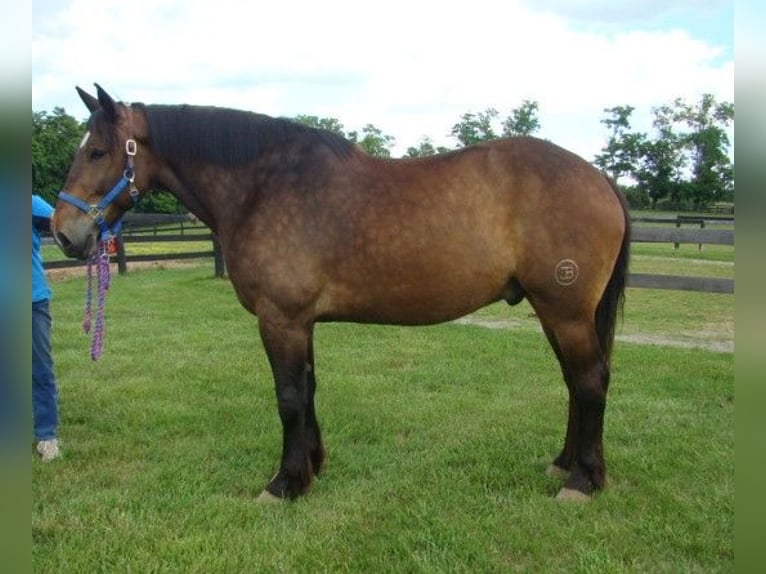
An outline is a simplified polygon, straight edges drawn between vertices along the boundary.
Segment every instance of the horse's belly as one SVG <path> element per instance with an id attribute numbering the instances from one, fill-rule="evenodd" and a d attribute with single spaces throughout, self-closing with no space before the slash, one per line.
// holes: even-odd
<path id="1" fill-rule="evenodd" d="M 472 277 L 469 282 L 454 276 L 430 276 L 424 271 L 418 278 L 408 281 L 395 281 L 383 279 L 362 285 L 356 283 L 348 284 L 339 283 L 329 287 L 317 301 L 316 312 L 318 320 L 332 320 L 388 324 L 417 325 L 434 324 L 459 318 L 501 298 L 503 294 L 506 279 L 499 277 Z"/>

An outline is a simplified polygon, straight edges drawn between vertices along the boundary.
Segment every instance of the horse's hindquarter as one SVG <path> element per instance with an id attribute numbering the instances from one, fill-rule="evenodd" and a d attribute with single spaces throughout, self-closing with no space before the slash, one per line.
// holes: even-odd
<path id="1" fill-rule="evenodd" d="M 611 275 L 626 229 L 625 215 L 619 199 L 606 177 L 583 159 L 553 144 L 532 138 L 510 140 L 512 159 L 509 163 L 509 175 L 514 184 L 509 193 L 514 204 L 514 222 L 519 256 L 515 276 L 531 299 L 552 301 L 571 310 L 572 315 L 592 314 Z"/>

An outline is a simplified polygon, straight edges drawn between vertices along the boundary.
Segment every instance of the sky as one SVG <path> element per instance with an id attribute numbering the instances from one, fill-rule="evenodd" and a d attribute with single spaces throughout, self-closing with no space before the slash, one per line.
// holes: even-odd
<path id="1" fill-rule="evenodd" d="M 457 141 L 448 134 L 463 114 L 495 108 L 503 119 L 526 100 L 538 102 L 541 129 L 536 133 L 591 160 L 606 143 L 605 108 L 633 105 L 632 129 L 651 133 L 651 108 L 682 98 L 692 105 L 708 92 L 719 101 L 734 101 L 734 1 L 712 0 L 461 0 L 389 0 L 385 2 L 282 0 L 277 1 L 195 0 L 50 0 L 32 3 L 32 110 L 49 111 L 58 106 L 79 120 L 88 115 L 75 90 L 76 85 L 94 93 L 94 81 L 119 100 L 152 104 L 197 104 L 239 108 L 275 116 L 313 115 L 338 119 L 347 132 L 371 124 L 396 139 L 391 154 L 398 157 L 427 136 L 436 145 L 456 147 Z"/>

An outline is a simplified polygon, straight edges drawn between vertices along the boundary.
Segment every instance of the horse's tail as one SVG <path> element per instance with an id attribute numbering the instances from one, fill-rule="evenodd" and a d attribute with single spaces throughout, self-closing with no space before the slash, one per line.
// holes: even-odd
<path id="1" fill-rule="evenodd" d="M 618 311 L 622 311 L 628 270 L 631 234 L 630 217 L 626 200 L 611 178 L 606 177 L 622 207 L 625 224 L 625 231 L 617 258 L 611 276 L 598 305 L 596 309 L 595 319 L 597 335 L 604 355 L 604 359 L 608 369 L 613 344 Z"/>

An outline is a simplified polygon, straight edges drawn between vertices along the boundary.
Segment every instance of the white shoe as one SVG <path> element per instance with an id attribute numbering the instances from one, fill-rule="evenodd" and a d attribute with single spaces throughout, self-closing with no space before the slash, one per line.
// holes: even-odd
<path id="1" fill-rule="evenodd" d="M 58 458 L 60 454 L 58 442 L 56 438 L 39 441 L 36 446 L 36 450 L 43 462 L 48 462 Z"/>

